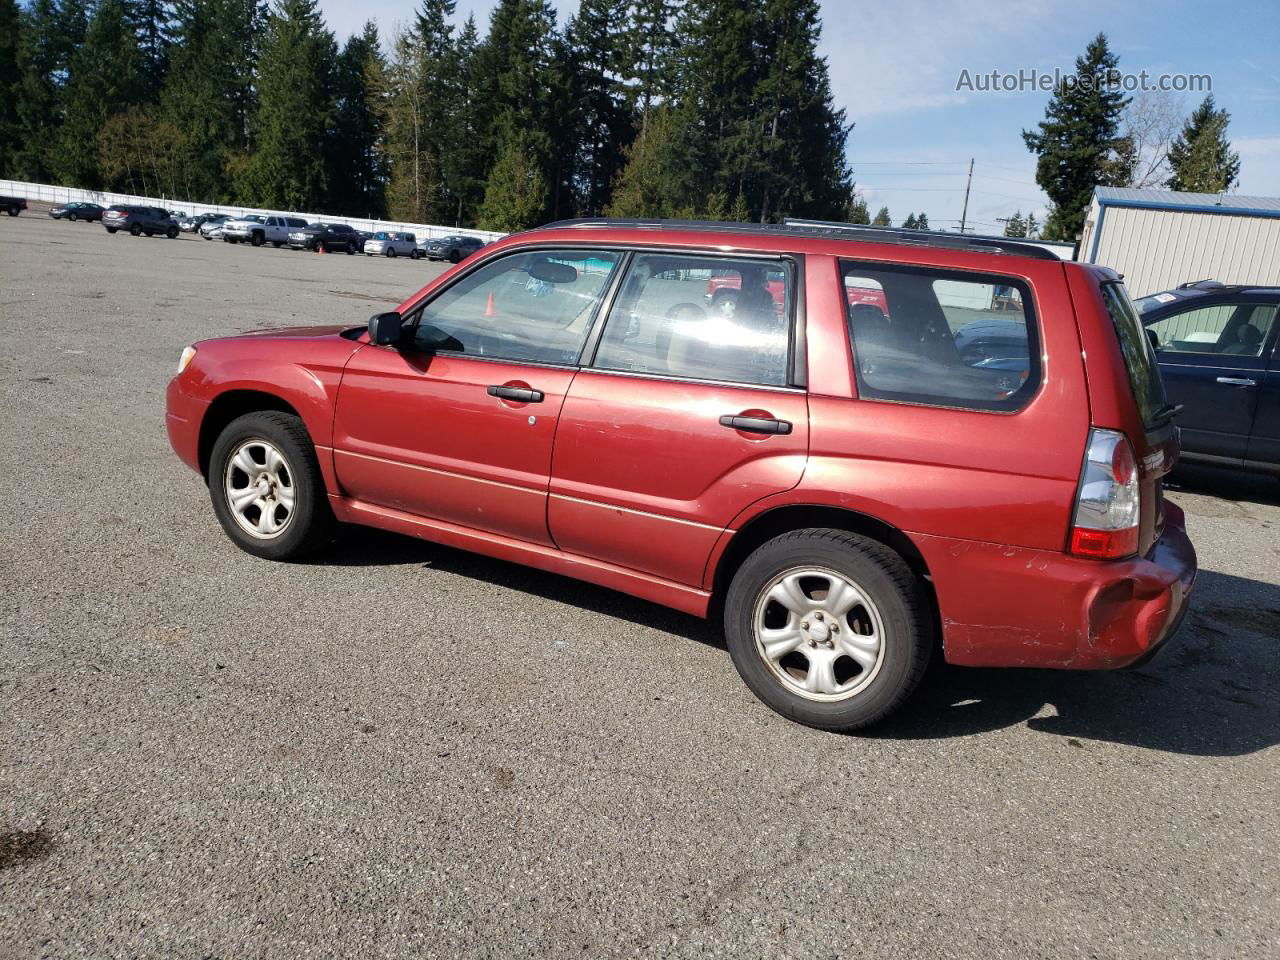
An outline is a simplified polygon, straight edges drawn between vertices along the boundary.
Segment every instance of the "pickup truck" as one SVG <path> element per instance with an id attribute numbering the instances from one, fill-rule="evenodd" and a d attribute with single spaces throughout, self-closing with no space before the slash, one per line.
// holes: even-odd
<path id="1" fill-rule="evenodd" d="M 250 215 L 245 217 L 227 221 L 223 226 L 222 239 L 229 243 L 249 242 L 254 246 L 260 246 L 267 242 L 278 248 L 287 243 L 291 232 L 307 227 L 307 222 L 303 218 L 287 216 L 268 216 Z"/>
<path id="2" fill-rule="evenodd" d="M 0 208 L 6 211 L 10 217 L 17 217 L 20 211 L 27 209 L 27 202 L 25 198 L 14 197 L 10 196 L 0 196 Z"/>

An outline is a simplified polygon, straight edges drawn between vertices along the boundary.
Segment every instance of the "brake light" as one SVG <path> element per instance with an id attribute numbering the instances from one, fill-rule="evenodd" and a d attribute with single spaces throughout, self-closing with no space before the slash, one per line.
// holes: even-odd
<path id="1" fill-rule="evenodd" d="M 1069 548 L 1071 553 L 1098 559 L 1110 559 L 1130 556 L 1137 552 L 1139 544 L 1140 498 L 1137 461 L 1131 444 L 1124 433 L 1094 427 L 1090 433 L 1088 445 L 1077 495 Z"/>

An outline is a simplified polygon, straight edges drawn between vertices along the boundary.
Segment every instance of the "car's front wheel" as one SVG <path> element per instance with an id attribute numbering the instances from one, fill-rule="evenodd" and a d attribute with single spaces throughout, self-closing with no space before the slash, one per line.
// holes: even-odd
<path id="1" fill-rule="evenodd" d="M 76 212 L 72 212 L 67 215 L 67 219 L 68 219 L 72 222 L 78 221 L 78 216 Z"/>
<path id="2" fill-rule="evenodd" d="M 272 560 L 294 560 L 303 558 L 327 542 L 334 523 L 312 441 L 302 421 L 295 415 L 274 411 L 263 411 L 242 415 L 227 426 L 215 443 L 210 460 L 208 480 L 215 513 L 230 538 L 246 552 Z"/>
<path id="3" fill-rule="evenodd" d="M 460 252 L 456 250 L 452 250 L 449 254 L 448 258 L 451 263 L 456 264 L 460 262 L 461 258 Z"/>
<path id="4" fill-rule="evenodd" d="M 897 709 L 921 681 L 931 655 L 931 627 L 920 583 L 900 555 L 877 541 L 837 529 L 804 529 L 781 535 L 756 548 L 734 575 L 725 602 L 724 624 L 730 655 L 745 683 L 765 704 L 784 716 L 807 725 L 831 731 L 851 731 L 877 722 Z"/>
<path id="5" fill-rule="evenodd" d="M 141 226 L 137 224 L 134 224 L 130 227 L 129 232 L 130 234 L 135 237 L 139 236 L 142 232 Z"/>

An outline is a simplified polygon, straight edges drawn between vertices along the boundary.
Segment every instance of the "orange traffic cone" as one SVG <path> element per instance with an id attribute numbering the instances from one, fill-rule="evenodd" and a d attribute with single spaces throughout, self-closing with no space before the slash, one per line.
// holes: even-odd
<path id="1" fill-rule="evenodd" d="M 321 244 L 317 244 L 315 250 L 316 254 L 325 254 L 324 246 Z"/>
<path id="2" fill-rule="evenodd" d="M 488 295 L 484 315 L 486 317 L 493 317 L 496 315 L 494 301 L 494 295 L 491 291 Z"/>

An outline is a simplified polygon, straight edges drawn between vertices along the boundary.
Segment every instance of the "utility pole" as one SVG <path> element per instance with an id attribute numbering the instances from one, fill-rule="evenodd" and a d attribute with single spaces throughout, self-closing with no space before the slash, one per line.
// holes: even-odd
<path id="1" fill-rule="evenodd" d="M 962 217 L 960 224 L 959 232 L 964 233 L 966 228 L 967 212 L 974 163 L 974 159 L 971 157 L 968 174 Z"/>

